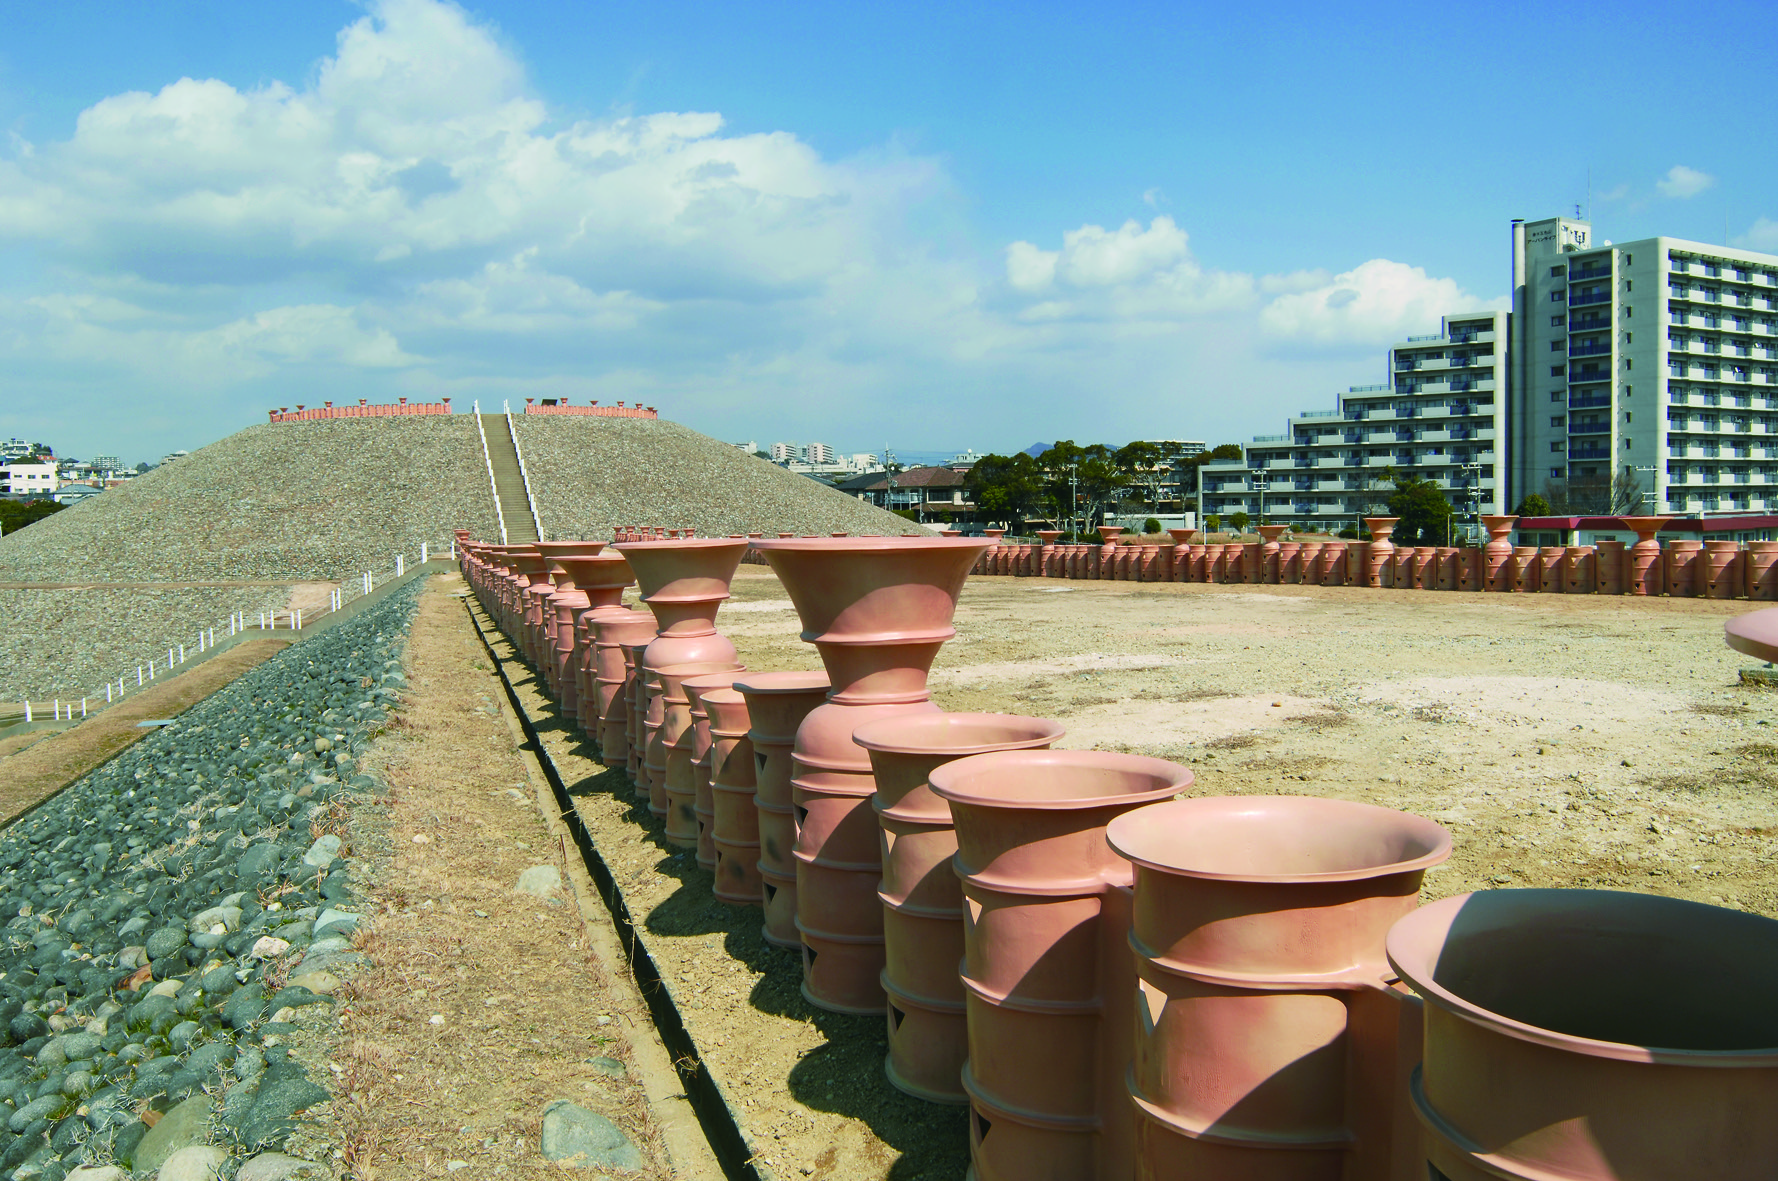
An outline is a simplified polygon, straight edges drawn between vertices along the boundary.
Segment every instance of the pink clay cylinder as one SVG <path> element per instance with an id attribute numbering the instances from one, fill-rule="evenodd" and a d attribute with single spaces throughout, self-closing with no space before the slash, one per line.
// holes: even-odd
<path id="1" fill-rule="evenodd" d="M 1457 576 L 1457 590 L 1465 592 L 1479 591 L 1485 588 L 1483 559 L 1484 551 L 1472 546 L 1459 547 L 1456 560 Z"/>
<path id="2" fill-rule="evenodd" d="M 508 599 L 507 626 L 503 628 L 515 641 L 523 658 L 536 665 L 535 632 L 541 622 L 541 597 L 551 586 L 547 572 L 547 562 L 534 545 L 512 546 L 511 565 L 513 590 Z M 535 596 L 531 592 L 535 585 L 544 588 Z"/>
<path id="3" fill-rule="evenodd" d="M 1539 588 L 1539 578 L 1540 562 L 1538 548 L 1533 546 L 1514 547 L 1511 565 L 1513 580 L 1512 591 L 1516 593 L 1525 593 L 1536 592 Z"/>
<path id="4" fill-rule="evenodd" d="M 1618 517 L 1617 521 L 1637 533 L 1637 540 L 1629 551 L 1627 577 L 1630 594 L 1637 596 L 1658 595 L 1665 593 L 1663 553 L 1656 536 L 1670 517 Z"/>
<path id="5" fill-rule="evenodd" d="M 1764 601 L 1778 600 L 1778 541 L 1753 541 L 1748 543 L 1744 557 L 1745 577 L 1745 595 L 1749 600 Z"/>
<path id="6" fill-rule="evenodd" d="M 1565 593 L 1567 548 L 1561 546 L 1541 547 L 1539 555 L 1539 590 L 1545 593 Z"/>
<path id="7" fill-rule="evenodd" d="M 577 588 L 566 562 L 578 557 L 591 557 L 604 548 L 605 542 L 540 542 L 537 547 L 544 555 L 553 576 L 554 585 L 544 601 L 544 634 L 547 642 L 543 670 L 546 681 L 564 713 L 572 714 L 578 712 L 578 692 L 568 672 L 574 649 L 573 625 L 577 613 L 591 608 L 590 599 Z"/>
<path id="8" fill-rule="evenodd" d="M 1394 585 L 1393 572 L 1391 568 L 1394 548 L 1389 539 L 1399 519 L 1391 517 L 1368 517 L 1363 519 L 1372 536 L 1368 546 L 1366 580 L 1365 586 L 1380 588 Z"/>
<path id="9" fill-rule="evenodd" d="M 566 687 L 563 696 L 564 710 L 573 714 L 582 723 L 582 729 L 597 741 L 599 728 L 593 622 L 599 612 L 622 612 L 621 601 L 624 589 L 635 581 L 626 560 L 618 553 L 597 553 L 587 556 L 561 556 L 557 561 L 585 605 L 572 611 L 567 628 L 567 658 L 563 676 L 572 690 L 572 705 Z"/>
<path id="10" fill-rule="evenodd" d="M 1623 542 L 1614 540 L 1603 540 L 1597 542 L 1594 563 L 1596 593 L 1603 595 L 1621 595 L 1625 592 L 1627 552 Z"/>
<path id="11" fill-rule="evenodd" d="M 1326 545 L 1320 542 L 1303 542 L 1299 551 L 1299 582 L 1306 585 L 1316 586 L 1320 585 L 1325 575 L 1325 563 Z"/>
<path id="12" fill-rule="evenodd" d="M 1701 581 L 1699 588 L 1700 597 L 1715 599 L 1730 599 L 1738 597 L 1742 589 L 1741 559 L 1739 542 L 1729 540 L 1705 542 L 1705 551 L 1699 571 Z"/>
<path id="13" fill-rule="evenodd" d="M 1565 585 L 1564 594 L 1593 593 L 1595 588 L 1594 547 L 1587 546 L 1566 547 L 1564 563 Z"/>
<path id="14" fill-rule="evenodd" d="M 1055 540 L 1061 535 L 1061 530 L 1039 530 L 1035 532 L 1040 544 L 1037 574 L 1048 577 L 1058 577 L 1057 567 L 1059 556 Z"/>
<path id="15" fill-rule="evenodd" d="M 656 635 L 655 619 L 649 611 L 620 609 L 623 614 L 609 613 L 594 620 L 595 684 L 599 701 L 598 734 L 602 761 L 606 766 L 627 768 L 629 755 L 630 693 L 634 672 L 625 659 L 625 645 L 645 644 Z"/>
<path id="16" fill-rule="evenodd" d="M 1277 525 L 1261 525 L 1256 528 L 1262 539 L 1259 548 L 1259 575 L 1257 579 L 1250 577 L 1249 582 L 1257 582 L 1270 585 L 1281 582 L 1280 560 L 1281 550 L 1280 536 L 1287 530 L 1287 526 Z"/>
<path id="17" fill-rule="evenodd" d="M 1163 550 L 1161 546 L 1153 544 L 1145 544 L 1140 547 L 1141 551 L 1140 561 L 1140 580 L 1146 582 L 1161 581 L 1162 558 Z M 1171 563 L 1171 547 L 1166 550 L 1166 566 L 1170 571 Z"/>
<path id="18" fill-rule="evenodd" d="M 1167 533 L 1173 542 L 1170 580 L 1181 582 L 1204 581 L 1195 573 L 1202 554 L 1202 547 L 1190 544 L 1197 531 L 1188 529 L 1168 529 Z"/>
<path id="19" fill-rule="evenodd" d="M 868 751 L 878 787 L 872 804 L 881 830 L 883 872 L 878 891 L 884 910 L 885 960 L 882 983 L 889 999 L 887 1077 L 899 1090 L 934 1103 L 968 1103 L 960 1075 L 968 1050 L 965 997 L 958 969 L 965 950 L 962 887 L 951 865 L 957 846 L 949 805 L 929 789 L 932 769 L 962 757 L 1002 750 L 1047 748 L 1065 732 L 1059 723 L 1016 715 L 939 713 L 892 718 L 858 727 L 853 739 Z"/>
<path id="20" fill-rule="evenodd" d="M 1737 616 L 1725 622 L 1725 641 L 1731 649 L 1770 663 L 1778 663 L 1778 608 L 1761 610 Z"/>
<path id="21" fill-rule="evenodd" d="M 1412 584 L 1415 590 L 1439 590 L 1439 575 L 1440 548 L 1433 546 L 1415 548 L 1415 569 Z"/>
<path id="22" fill-rule="evenodd" d="M 642 665 L 647 646 L 653 639 L 646 639 L 623 645 L 626 667 L 626 682 L 625 689 L 627 754 L 625 767 L 627 777 L 644 803 L 649 800 L 644 763 L 647 743 L 646 716 L 647 701 L 645 681 L 646 675 Z"/>
<path id="23" fill-rule="evenodd" d="M 1349 544 L 1345 542 L 1330 542 L 1324 544 L 1323 555 L 1323 570 L 1319 585 L 1328 586 L 1342 586 L 1347 585 L 1348 556 Z"/>
<path id="24" fill-rule="evenodd" d="M 831 687 L 825 672 L 784 672 L 752 673 L 734 684 L 748 704 L 749 738 L 755 761 L 755 797 L 760 846 L 757 868 L 761 882 L 760 902 L 764 911 L 763 938 L 777 947 L 801 948 L 801 938 L 795 926 L 797 893 L 795 850 L 797 831 L 792 782 L 794 740 L 803 720 L 826 700 Z"/>
<path id="25" fill-rule="evenodd" d="M 962 1079 L 972 1101 L 971 1154 L 976 1181 L 1069 1181 L 1132 1176 L 1134 1120 L 1124 1081 L 1131 1059 L 1136 981 L 1128 944 L 1131 868 L 1106 844 L 1105 825 L 1135 808 L 1173 796 L 1193 783 L 1189 769 L 1161 760 L 1117 753 L 1051 750 L 977 755 L 940 766 L 930 774 L 931 789 L 951 805 L 958 845 L 955 863 L 965 896 L 965 961 L 969 1056 Z"/>
<path id="26" fill-rule="evenodd" d="M 1426 589 L 1434 589 L 1444 591 L 1456 590 L 1459 575 L 1458 558 L 1461 551 L 1455 547 L 1436 547 L 1433 552 L 1432 569 L 1426 580 Z"/>
<path id="27" fill-rule="evenodd" d="M 1388 959 L 1424 1002 L 1424 1060 L 1410 1093 L 1424 1128 L 1422 1176 L 1467 1181 L 1525 1178 L 1583 1181 L 1778 1177 L 1778 1021 L 1770 1000 L 1778 986 L 1778 921 L 1668 897 L 1603 890 L 1518 889 L 1461 895 L 1430 904 L 1398 921 L 1387 937 Z"/>
<path id="28" fill-rule="evenodd" d="M 662 717 L 650 700 L 658 687 L 649 674 L 665 666 L 697 663 L 732 664 L 736 658 L 734 644 L 717 632 L 714 623 L 720 604 L 729 597 L 729 585 L 748 544 L 746 539 L 683 539 L 619 543 L 615 546 L 628 560 L 636 576 L 643 603 L 655 614 L 660 629 L 642 660 L 645 717 Z M 643 762 L 650 791 L 654 790 L 653 774 L 665 766 L 665 751 L 649 749 Z"/>
<path id="29" fill-rule="evenodd" d="M 1490 537 L 1483 550 L 1483 580 L 1482 589 L 1486 591 L 1507 592 L 1515 589 L 1512 562 L 1514 550 L 1511 541 L 1511 533 L 1517 519 L 1517 515 L 1483 515 L 1481 520 Z"/>
<path id="30" fill-rule="evenodd" d="M 1392 987 L 1383 943 L 1391 925 L 1416 907 L 1423 874 L 1450 855 L 1450 835 L 1421 817 L 1369 805 L 1308 797 L 1208 798 L 1162 802 L 1124 815 L 1107 827 L 1108 843 L 1136 866 L 1131 944 L 1137 956 L 1138 998 L 1129 1092 L 1137 1112 L 1137 1179 L 1155 1181 L 1181 1177 L 1373 1181 L 1420 1179 L 1419 1132 L 1408 1098 L 1408 1078 L 1419 1059 L 1419 1006 L 1405 991 Z"/>
<path id="31" fill-rule="evenodd" d="M 1666 548 L 1668 594 L 1674 597 L 1695 597 L 1707 583 L 1704 573 L 1705 567 L 1703 541 L 1681 539 L 1670 542 Z"/>
<path id="32" fill-rule="evenodd" d="M 789 595 L 803 625 L 802 639 L 817 646 L 833 687 L 827 702 L 812 711 L 797 730 L 792 795 L 797 809 L 797 926 L 804 943 L 803 996 L 815 1006 L 837 1012 L 882 1013 L 886 1002 L 880 979 L 884 963 L 882 906 L 875 892 L 882 871 L 877 825 L 868 803 L 876 788 L 868 754 L 851 740 L 857 726 L 899 714 L 938 713 L 926 687 L 931 664 L 943 643 L 956 634 L 952 623 L 958 594 L 984 543 L 967 538 L 883 539 L 758 542 Z"/>
<path id="33" fill-rule="evenodd" d="M 717 900 L 730 905 L 760 905 L 763 896 L 758 867 L 760 848 L 754 756 L 748 733 L 751 724 L 745 696 L 731 687 L 700 690 L 699 695 L 709 718 L 710 736 L 711 841 L 715 854 L 713 893 Z"/>
<path id="34" fill-rule="evenodd" d="M 1103 579 L 1116 579 L 1117 538 L 1124 530 L 1119 526 L 1099 525 L 1097 529 L 1102 543 L 1098 550 L 1096 577 Z"/>
<path id="35" fill-rule="evenodd" d="M 712 672 L 684 678 L 681 687 L 688 701 L 691 724 L 690 774 L 692 788 L 696 859 L 699 866 L 714 873 L 717 857 L 714 839 L 714 819 L 713 760 L 716 738 L 712 731 L 711 719 L 703 698 L 705 694 L 729 687 L 743 673 L 738 669 Z"/>
<path id="36" fill-rule="evenodd" d="M 1302 557 L 1304 546 L 1300 542 L 1280 540 L 1278 546 L 1278 581 L 1280 585 L 1299 585 L 1302 581 Z"/>

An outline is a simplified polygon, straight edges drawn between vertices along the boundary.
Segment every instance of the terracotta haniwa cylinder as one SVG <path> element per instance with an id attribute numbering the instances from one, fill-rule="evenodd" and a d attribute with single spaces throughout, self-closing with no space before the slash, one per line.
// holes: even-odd
<path id="1" fill-rule="evenodd" d="M 1566 576 L 1565 571 L 1567 550 L 1563 546 L 1541 547 L 1539 554 L 1539 590 L 1544 593 L 1561 593 L 1565 591 Z"/>
<path id="2" fill-rule="evenodd" d="M 1163 760 L 1105 752 L 1051 750 L 984 754 L 946 764 L 931 772 L 931 789 L 950 803 L 959 846 L 955 861 L 965 895 L 965 961 L 969 1056 L 963 1078 L 972 1106 L 971 1153 L 976 1181 L 1077 1181 L 1084 1178 L 1126 1178 L 1132 1174 L 1134 1119 L 1123 1080 L 1130 1063 L 1136 978 L 1126 942 L 1130 919 L 1130 866 L 1106 844 L 1105 825 L 1134 808 L 1168 798 L 1192 784 L 1191 771 Z"/>
<path id="3" fill-rule="evenodd" d="M 1702 541 L 1681 539 L 1670 542 L 1666 548 L 1667 584 L 1668 594 L 1675 597 L 1696 597 L 1701 586 L 1707 585 L 1701 574 L 1704 563 Z"/>
<path id="4" fill-rule="evenodd" d="M 647 678 L 651 675 L 642 666 L 650 639 L 624 645 L 626 666 L 627 744 L 626 774 L 645 804 L 649 798 L 645 758 L 649 739 Z"/>
<path id="5" fill-rule="evenodd" d="M 1594 564 L 1596 593 L 1604 595 L 1622 595 L 1625 591 L 1625 576 L 1627 553 L 1624 542 L 1613 540 L 1603 540 L 1597 543 Z"/>
<path id="6" fill-rule="evenodd" d="M 1745 596 L 1751 600 L 1778 601 L 1778 541 L 1754 541 L 1748 543 L 1744 557 L 1745 571 Z"/>
<path id="7" fill-rule="evenodd" d="M 1778 1011 L 1770 1002 L 1778 987 L 1778 921 L 1672 898 L 1615 891 L 1526 889 L 1461 895 L 1428 905 L 1398 922 L 1386 940 L 1390 962 L 1425 1002 L 1424 1060 L 1411 1094 L 1425 1128 L 1426 1175 L 1460 1181 L 1519 1179 L 1582 1181 L 1778 1177 Z"/>
<path id="8" fill-rule="evenodd" d="M 1514 547 L 1511 565 L 1513 578 L 1512 590 L 1516 593 L 1536 592 L 1539 588 L 1540 557 L 1538 548 L 1533 546 Z"/>
<path id="9" fill-rule="evenodd" d="M 619 614 L 607 614 L 594 620 L 594 653 L 599 725 L 598 734 L 602 762 L 609 767 L 627 767 L 629 756 L 630 691 L 633 668 L 625 662 L 624 645 L 645 644 L 656 635 L 656 624 L 652 612 L 624 610 Z"/>
<path id="10" fill-rule="evenodd" d="M 886 1000 L 880 981 L 884 963 L 882 907 L 876 891 L 882 868 L 876 822 L 868 802 L 876 788 L 868 754 L 851 740 L 855 729 L 866 722 L 912 713 L 937 713 L 926 686 L 931 664 L 943 642 L 956 634 L 951 622 L 959 592 L 984 543 L 967 538 L 850 538 L 757 543 L 788 592 L 803 625 L 803 639 L 817 646 L 833 687 L 828 701 L 811 712 L 798 729 L 794 751 L 793 800 L 797 810 L 797 926 L 804 943 L 803 995 L 815 1006 L 838 1012 L 883 1012 Z"/>
<path id="11" fill-rule="evenodd" d="M 1506 592 L 1515 589 L 1512 568 L 1513 547 L 1511 541 L 1511 532 L 1517 519 L 1517 515 L 1483 515 L 1481 520 L 1490 537 L 1483 550 L 1483 589 L 1487 591 Z"/>
<path id="12" fill-rule="evenodd" d="M 1739 596 L 1742 589 L 1741 557 L 1739 542 L 1729 541 L 1706 541 L 1704 555 L 1699 570 L 1699 596 L 1715 599 L 1731 599 Z"/>
<path id="13" fill-rule="evenodd" d="M 1400 518 L 1387 517 L 1368 517 L 1363 519 L 1372 536 L 1368 549 L 1367 586 L 1378 588 L 1394 585 L 1390 566 L 1394 548 L 1389 539 Z"/>
<path id="14" fill-rule="evenodd" d="M 761 880 L 760 902 L 764 911 L 763 938 L 775 946 L 800 948 L 802 942 L 796 927 L 796 864 L 794 856 L 797 832 L 792 783 L 794 742 L 803 719 L 826 700 L 831 685 L 825 672 L 784 672 L 751 673 L 734 683 L 748 705 L 749 737 L 755 764 L 755 798 L 760 847 L 757 869 Z"/>
<path id="15" fill-rule="evenodd" d="M 1595 548 L 1590 546 L 1572 546 L 1566 548 L 1564 562 L 1565 594 L 1593 593 L 1595 588 Z"/>
<path id="16" fill-rule="evenodd" d="M 697 864 L 702 868 L 715 872 L 716 852 L 714 837 L 713 759 L 716 737 L 712 732 L 711 718 L 703 699 L 704 694 L 729 687 L 743 673 L 737 669 L 716 671 L 684 678 L 680 686 L 688 701 L 691 726 L 690 765 Z"/>
<path id="17" fill-rule="evenodd" d="M 1110 846 L 1136 865 L 1132 932 L 1139 978 L 1130 1092 L 1137 1114 L 1137 1179 L 1260 1177 L 1283 1181 L 1422 1181 L 1417 1128 L 1407 1097 L 1409 1075 L 1419 1059 L 1418 1006 L 1405 991 L 1391 987 L 1383 940 L 1393 923 L 1415 908 L 1424 871 L 1448 857 L 1452 841 L 1445 829 L 1420 817 L 1364 804 L 1305 797 L 1206 798 L 1157 803 L 1115 819 L 1106 831 Z"/>
<path id="18" fill-rule="evenodd" d="M 696 791 L 693 765 L 696 739 L 691 702 L 683 683 L 688 678 L 726 672 L 739 673 L 741 666 L 733 661 L 707 661 L 672 665 L 652 671 L 659 687 L 659 722 L 650 738 L 648 752 L 650 811 L 663 819 L 668 843 L 693 848 L 699 843 L 695 809 Z"/>
<path id="19" fill-rule="evenodd" d="M 1618 517 L 1621 524 L 1637 533 L 1638 539 L 1629 551 L 1627 576 L 1630 594 L 1639 596 L 1664 594 L 1665 590 L 1663 557 L 1661 547 L 1656 536 L 1669 517 Z"/>
<path id="20" fill-rule="evenodd" d="M 709 769 L 711 804 L 709 831 L 714 854 L 713 895 L 720 901 L 733 905 L 759 905 L 763 895 L 758 869 L 760 842 L 755 794 L 756 784 L 753 750 L 748 735 L 751 724 L 745 696 L 732 688 L 712 688 L 698 691 L 708 717 L 711 742 Z"/>
<path id="21" fill-rule="evenodd" d="M 878 891 L 884 909 L 885 965 L 881 980 L 888 997 L 888 1052 L 884 1069 L 891 1083 L 904 1092 L 936 1103 L 967 1103 L 960 1076 L 968 1051 L 964 993 L 958 968 L 964 953 L 963 891 L 951 864 L 957 847 L 949 804 L 930 790 L 929 777 L 934 768 L 963 757 L 1003 750 L 1047 748 L 1065 732 L 1058 722 L 1015 715 L 975 713 L 938 713 L 892 718 L 859 726 L 853 739 L 868 751 L 878 788 L 872 803 L 880 827 L 882 870 Z"/>

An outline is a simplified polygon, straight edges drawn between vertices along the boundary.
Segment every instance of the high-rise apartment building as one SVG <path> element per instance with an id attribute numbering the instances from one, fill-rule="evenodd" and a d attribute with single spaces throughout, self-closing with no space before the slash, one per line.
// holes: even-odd
<path id="1" fill-rule="evenodd" d="M 836 463 L 836 452 L 830 445 L 819 442 L 810 442 L 804 449 L 804 458 L 809 464 L 828 465 Z"/>
<path id="2" fill-rule="evenodd" d="M 1778 511 L 1778 256 L 1665 237 L 1601 244 L 1583 219 L 1554 218 L 1513 225 L 1514 389 L 1509 496 L 1514 505 L 1531 492 L 1564 496 L 1571 510 L 1604 514 L 1637 512 L 1718 515 Z"/>
<path id="3" fill-rule="evenodd" d="M 1390 349 L 1390 383 L 1349 388 L 1334 410 L 1306 411 L 1290 420 L 1285 434 L 1254 437 L 1242 460 L 1210 462 L 1202 469 L 1200 502 L 1204 514 L 1225 517 L 1240 510 L 1252 518 L 1307 529 L 1336 529 L 1357 524 L 1360 516 L 1382 514 L 1393 486 L 1390 473 L 1429 482 L 1443 492 L 1461 518 L 1502 511 L 1507 410 L 1506 344 L 1510 327 L 1507 313 L 1448 314 L 1439 333 L 1408 338 Z"/>
<path id="4" fill-rule="evenodd" d="M 770 452 L 772 463 L 786 463 L 801 459 L 801 447 L 796 443 L 776 442 L 771 445 Z"/>

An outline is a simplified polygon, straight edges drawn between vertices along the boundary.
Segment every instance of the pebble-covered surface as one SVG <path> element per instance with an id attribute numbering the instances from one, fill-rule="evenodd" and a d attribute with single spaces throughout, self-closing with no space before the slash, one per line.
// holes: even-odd
<path id="1" fill-rule="evenodd" d="M 0 581 L 189 581 L 270 578 L 298 580 L 352 578 L 367 569 L 392 572 L 397 551 L 413 559 L 422 540 L 436 546 L 447 543 L 452 527 L 491 531 L 494 517 L 478 436 L 469 415 L 258 425 L 247 429 L 0 539 Z"/>
<path id="2" fill-rule="evenodd" d="M 0 629 L 0 701 L 16 702 L 27 694 L 35 704 L 55 698 L 76 702 L 86 694 L 103 705 L 105 679 L 127 676 L 126 690 L 135 691 L 134 667 L 152 660 L 161 662 L 161 677 L 169 645 L 187 644 L 189 658 L 201 625 L 219 628 L 219 637 L 226 637 L 226 619 L 231 612 L 243 612 L 255 622 L 260 612 L 284 608 L 289 593 L 282 587 L 239 587 L 222 589 L 149 589 L 87 588 L 49 591 L 0 589 L 0 617 L 7 625 Z"/>
<path id="3" fill-rule="evenodd" d="M 849 532 L 861 535 L 931 535 L 919 526 L 676 423 L 663 420 L 609 419 L 514 415 L 519 442 L 545 533 L 552 539 L 609 539 L 615 525 L 648 525 L 695 528 L 704 535 Z"/>
<path id="4" fill-rule="evenodd" d="M 283 1147 L 303 1111 L 329 1098 L 284 1045 L 303 1009 L 334 1003 L 326 993 L 357 959 L 350 938 L 357 924 L 341 838 L 352 800 L 376 786 L 357 766 L 404 682 L 399 659 L 420 587 L 418 579 L 356 618 L 279 653 L 85 778 L 0 835 L 0 1113 L 0 1177 L 60 1181 L 76 1165 L 117 1163 L 148 1176 L 177 1153 L 194 1162 L 251 1156 Z"/>

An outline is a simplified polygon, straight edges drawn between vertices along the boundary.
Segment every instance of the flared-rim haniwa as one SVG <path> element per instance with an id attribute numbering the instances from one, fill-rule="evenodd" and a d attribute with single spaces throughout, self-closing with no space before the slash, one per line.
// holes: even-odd
<path id="1" fill-rule="evenodd" d="M 1725 641 L 1731 649 L 1770 663 L 1778 663 L 1778 608 L 1768 608 L 1733 617 L 1724 623 Z"/>
<path id="2" fill-rule="evenodd" d="M 1652 937 L 1660 911 L 1674 921 L 1667 930 L 1684 931 L 1707 943 L 1706 926 L 1738 927 L 1742 936 L 1757 930 L 1778 944 L 1778 921 L 1682 899 L 1626 891 L 1546 888 L 1485 891 L 1459 895 L 1419 907 L 1393 924 L 1385 940 L 1387 959 L 1404 981 L 1425 1000 L 1472 1023 L 1518 1040 L 1571 1053 L 1625 1062 L 1710 1068 L 1778 1068 L 1778 1044 L 1721 1050 L 1665 1047 L 1589 1037 L 1536 1025 L 1499 1013 L 1463 996 L 1438 981 L 1440 960 L 1450 945 L 1448 936 L 1470 906 L 1496 909 L 1503 926 L 1516 916 L 1545 920 L 1565 912 L 1575 912 L 1577 931 L 1601 932 L 1612 915 L 1628 913 L 1642 919 L 1640 955 L 1661 954 Z M 1566 949 L 1558 945 L 1545 951 L 1536 982 L 1523 987 L 1557 989 L 1552 963 Z M 1676 971 L 1689 979 L 1708 981 L 1712 975 L 1686 955 Z M 1643 1007 L 1655 1012 L 1674 1003 L 1651 985 Z M 1616 980 L 1640 980 L 1643 976 L 1635 962 L 1626 962 Z M 1741 938 L 1725 954 L 1737 957 L 1751 940 Z M 1734 1003 L 1702 983 L 1716 1005 Z M 1537 938 L 1528 929 L 1520 938 Z"/>
<path id="3" fill-rule="evenodd" d="M 868 750 L 899 754 L 945 754 L 960 758 L 982 753 L 1047 746 L 1060 739 L 1067 732 L 1060 723 L 1050 719 L 990 712 L 913 714 L 867 722 L 854 730 L 853 741 Z M 994 729 L 1022 732 L 999 738 L 988 737 Z"/>
<path id="4" fill-rule="evenodd" d="M 1121 816 L 1109 825 L 1106 836 L 1112 848 L 1129 861 L 1161 872 L 1204 880 L 1276 884 L 1355 881 L 1419 871 L 1444 862 L 1452 851 L 1452 836 L 1443 826 L 1415 814 L 1357 802 L 1306 796 L 1230 796 L 1164 801 Z M 1250 837 L 1261 855 L 1347 862 L 1334 868 L 1276 872 L 1229 868 L 1226 861 L 1243 854 L 1242 835 Z M 1223 832 L 1206 847 L 1196 839 L 1220 821 Z M 1363 847 L 1342 852 L 1332 847 L 1340 836 Z M 1304 836 L 1294 852 L 1289 837 Z"/>
<path id="5" fill-rule="evenodd" d="M 809 693 L 819 690 L 828 692 L 831 688 L 830 679 L 826 671 L 810 670 L 806 671 L 774 671 L 753 673 L 735 682 L 735 689 L 746 693 L 763 694 Z"/>
<path id="6" fill-rule="evenodd" d="M 1166 799 L 1190 787 L 1195 778 L 1189 768 L 1162 759 L 1114 752 L 1059 750 L 1013 750 L 973 755 L 947 763 L 932 771 L 929 781 L 934 793 L 956 804 L 1024 810 L 1064 810 L 1139 804 Z M 1078 771 L 1082 790 L 1044 794 L 1038 780 L 1045 775 L 1061 775 Z M 1020 788 L 1003 792 L 983 791 L 981 784 L 1017 777 Z M 1096 791 L 1087 786 L 1095 779 L 1113 790 Z"/>
<path id="7" fill-rule="evenodd" d="M 750 543 L 754 548 L 763 551 L 818 552 L 869 552 L 887 550 L 906 552 L 911 545 L 921 549 L 989 549 L 989 543 L 978 538 L 956 537 L 926 537 L 897 535 L 887 536 L 814 537 L 803 538 L 753 539 Z"/>

